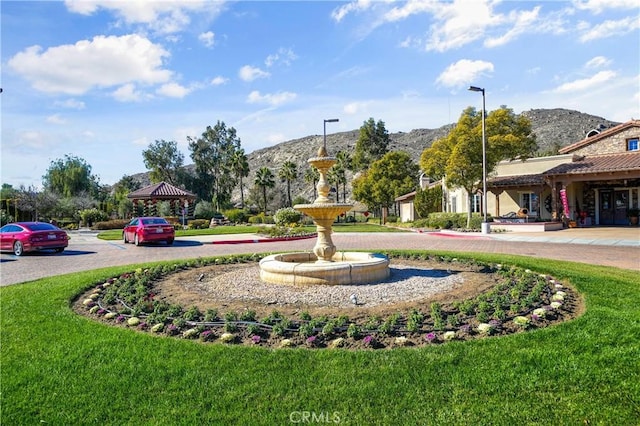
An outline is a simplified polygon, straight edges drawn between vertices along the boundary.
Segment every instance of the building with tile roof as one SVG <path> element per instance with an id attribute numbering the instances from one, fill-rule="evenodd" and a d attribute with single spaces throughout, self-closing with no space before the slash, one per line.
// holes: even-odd
<path id="1" fill-rule="evenodd" d="M 169 202 L 171 210 L 175 216 L 189 216 L 189 211 L 193 210 L 196 195 L 188 191 L 176 187 L 166 182 L 162 181 L 129 193 L 126 197 L 133 201 L 134 206 L 140 206 L 143 210 L 143 215 L 152 216 L 157 216 L 157 202 Z"/>
<path id="2" fill-rule="evenodd" d="M 593 129 L 584 139 L 559 149 L 559 155 L 501 162 L 488 178 L 487 189 L 488 213 L 495 217 L 510 216 L 523 211 L 527 212 L 527 221 L 556 221 L 575 222 L 578 226 L 601 225 L 629 225 L 629 212 L 640 208 L 640 120 L 632 120 L 608 129 Z M 456 212 L 467 212 L 471 203 L 471 211 L 482 212 L 482 193 L 473 194 L 470 204 L 468 195 L 463 189 L 445 190 L 443 211 Z M 399 197 L 398 203 L 410 203 L 413 199 L 409 197 Z M 401 211 L 408 211 L 407 206 L 401 207 Z M 404 213 L 403 220 L 410 216 Z"/>

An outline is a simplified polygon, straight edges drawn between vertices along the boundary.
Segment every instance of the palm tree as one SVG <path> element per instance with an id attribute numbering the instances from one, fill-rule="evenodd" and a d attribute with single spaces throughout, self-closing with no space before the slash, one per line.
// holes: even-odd
<path id="1" fill-rule="evenodd" d="M 247 158 L 244 149 L 241 148 L 234 151 L 231 160 L 231 166 L 232 170 L 239 182 L 240 187 L 241 201 L 241 208 L 244 208 L 244 198 L 243 177 L 247 177 L 249 173 L 249 166 Z"/>
<path id="2" fill-rule="evenodd" d="M 333 166 L 337 168 L 337 186 L 341 183 L 343 188 L 342 201 L 346 203 L 346 182 L 347 184 L 346 171 L 349 170 L 353 170 L 353 161 L 349 152 L 345 151 L 339 151 L 336 156 L 337 161 L 335 165 Z M 335 189 L 338 191 L 338 188 Z"/>
<path id="3" fill-rule="evenodd" d="M 304 174 L 304 179 L 306 183 L 312 183 L 313 185 L 313 189 L 314 193 L 313 198 L 315 200 L 317 196 L 316 187 L 316 185 L 319 179 L 319 173 L 317 169 L 312 166 L 307 169 L 306 170 Z"/>
<path id="4" fill-rule="evenodd" d="M 256 173 L 254 184 L 262 189 L 264 204 L 264 210 L 265 216 L 267 211 L 267 188 L 273 188 L 275 185 L 275 177 L 271 170 L 267 167 L 261 167 Z"/>
<path id="5" fill-rule="evenodd" d="M 291 182 L 298 177 L 297 168 L 296 164 L 291 161 L 285 161 L 279 170 L 278 175 L 279 178 L 287 183 L 287 191 L 288 207 L 292 207 L 291 190 Z"/>

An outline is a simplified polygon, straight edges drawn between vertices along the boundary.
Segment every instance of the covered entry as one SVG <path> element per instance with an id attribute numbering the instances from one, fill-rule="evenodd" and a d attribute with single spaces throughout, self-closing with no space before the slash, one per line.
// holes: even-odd
<path id="1" fill-rule="evenodd" d="M 606 189 L 598 191 L 599 199 L 599 225 L 626 225 L 628 222 L 627 212 L 629 205 L 629 189 Z"/>

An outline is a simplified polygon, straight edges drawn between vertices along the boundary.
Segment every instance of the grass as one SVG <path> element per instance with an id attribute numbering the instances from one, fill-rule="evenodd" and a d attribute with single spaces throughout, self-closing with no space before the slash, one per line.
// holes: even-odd
<path id="1" fill-rule="evenodd" d="M 586 312 L 576 320 L 542 330 L 505 337 L 444 344 L 425 348 L 354 352 L 342 350 L 278 350 L 213 344 L 159 337 L 94 322 L 71 312 L 70 299 L 93 283 L 136 267 L 114 267 L 0 288 L 1 424 L 151 424 L 156 425 L 199 424 L 283 424 L 299 421 L 304 411 L 345 424 L 558 424 L 598 424 L 637 425 L 640 414 L 640 284 L 636 272 L 583 264 L 490 254 L 466 254 L 480 260 L 514 264 L 551 275 L 570 283 L 586 297 Z M 463 258 L 462 253 L 448 253 Z"/>
<path id="2" fill-rule="evenodd" d="M 202 229 L 180 230 L 176 230 L 176 237 L 200 236 L 207 235 L 255 234 L 259 233 L 262 227 L 253 225 L 239 225 L 237 226 L 220 226 L 213 228 Z M 406 232 L 405 230 L 374 224 L 364 223 L 348 224 L 340 223 L 332 225 L 334 232 Z M 102 231 L 98 234 L 98 238 L 105 240 L 122 240 L 122 229 L 110 230 Z M 309 232 L 316 232 L 316 226 L 305 226 L 298 229 Z"/>

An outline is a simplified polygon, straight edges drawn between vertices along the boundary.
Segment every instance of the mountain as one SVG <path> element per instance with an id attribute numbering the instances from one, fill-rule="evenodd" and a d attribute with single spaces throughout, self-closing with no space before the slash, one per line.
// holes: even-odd
<path id="1" fill-rule="evenodd" d="M 533 109 L 520 113 L 531 121 L 532 129 L 537 138 L 539 155 L 549 155 L 556 152 L 560 148 L 583 139 L 590 130 L 597 129 L 601 130 L 620 124 L 604 118 L 569 109 Z M 305 171 L 309 166 L 306 160 L 317 155 L 317 151 L 323 143 L 323 135 L 311 135 L 302 138 L 288 141 L 251 152 L 247 155 L 250 168 L 250 176 L 244 179 L 246 192 L 252 186 L 256 170 L 264 166 L 271 168 L 276 176 L 281 165 L 286 161 L 292 161 L 298 165 L 299 179 L 291 184 L 292 197 L 301 196 L 312 202 L 313 190 L 311 185 L 304 182 L 303 176 Z M 436 140 L 445 136 L 456 123 L 452 123 L 433 129 L 416 129 L 406 132 L 390 133 L 391 143 L 388 150 L 401 150 L 410 154 L 414 161 L 418 162 L 422 151 L 430 146 Z M 327 135 L 327 150 L 331 156 L 343 150 L 353 153 L 359 134 L 359 129 Z M 276 197 L 275 204 L 285 199 L 286 184 L 278 181 L 273 193 Z M 150 184 L 148 173 L 141 173 L 132 176 L 143 185 Z M 239 201 L 240 197 L 238 189 L 233 196 L 234 201 Z M 193 170 L 193 165 L 188 165 L 187 169 Z"/>

